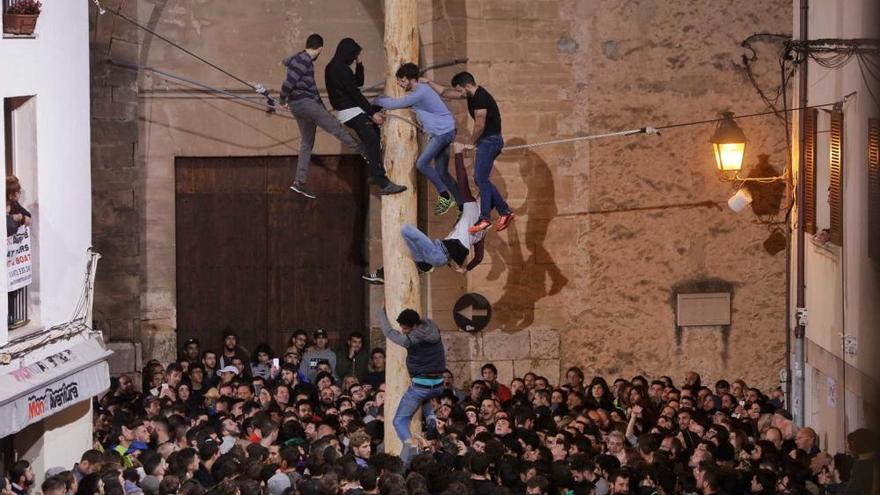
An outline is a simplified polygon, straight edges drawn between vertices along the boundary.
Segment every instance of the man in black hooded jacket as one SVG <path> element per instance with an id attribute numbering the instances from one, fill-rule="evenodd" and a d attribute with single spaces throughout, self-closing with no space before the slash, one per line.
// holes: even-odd
<path id="1" fill-rule="evenodd" d="M 376 126 L 384 121 L 381 113 L 376 113 L 359 89 L 364 83 L 364 69 L 361 59 L 362 48 L 351 38 L 344 38 L 339 42 L 334 56 L 325 69 L 325 81 L 330 102 L 339 121 L 355 131 L 366 149 L 372 181 L 380 186 L 384 194 L 393 194 L 404 191 L 406 187 L 392 183 L 387 177 L 382 165 L 379 131 Z M 354 72 L 350 69 L 353 63 L 357 63 Z"/>

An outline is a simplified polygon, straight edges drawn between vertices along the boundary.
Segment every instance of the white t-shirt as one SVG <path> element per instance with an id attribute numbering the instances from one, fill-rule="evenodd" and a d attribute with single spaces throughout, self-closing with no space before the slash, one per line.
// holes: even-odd
<path id="1" fill-rule="evenodd" d="M 470 250 L 473 244 L 477 243 L 485 237 L 487 230 L 483 230 L 474 234 L 469 233 L 468 229 L 476 223 L 480 217 L 480 207 L 478 202 L 472 201 L 463 204 L 463 212 L 460 218 L 446 239 L 458 239 L 464 247 Z"/>
<path id="2" fill-rule="evenodd" d="M 336 112 L 336 117 L 340 123 L 345 123 L 350 120 L 359 115 L 365 113 L 360 107 L 347 108 L 349 109 L 340 110 Z"/>

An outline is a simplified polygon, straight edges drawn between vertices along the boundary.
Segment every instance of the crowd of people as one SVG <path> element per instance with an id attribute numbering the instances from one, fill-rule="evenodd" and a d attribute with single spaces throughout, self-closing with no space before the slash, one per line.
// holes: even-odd
<path id="1" fill-rule="evenodd" d="M 41 487 L 35 487 L 33 468 L 23 459 L 10 468 L 2 493 L 61 495 L 238 495 L 508 495 L 667 494 L 690 493 L 771 494 L 872 493 L 874 433 L 859 429 L 848 435 L 849 452 L 832 454 L 820 450 L 814 430 L 795 427 L 779 390 L 766 394 L 740 380 L 705 385 L 694 371 L 678 382 L 669 377 L 593 378 L 587 382 L 581 368 L 569 368 L 560 384 L 531 372 L 500 384 L 495 366 L 488 362 L 466 389 L 456 389 L 451 371 L 442 372 L 442 391 L 426 404 L 421 435 L 414 435 L 415 453 L 403 458 L 383 443 L 385 424 L 384 350 L 368 350 L 363 336 L 354 332 L 336 352 L 329 348 L 327 334 L 319 330 L 310 335 L 296 331 L 280 358 L 265 344 L 248 353 L 239 345 L 235 333 L 227 332 L 218 351 L 203 349 L 197 340 L 187 340 L 177 361 L 164 365 L 153 360 L 146 365 L 141 388 L 126 374 L 114 379 L 112 389 L 94 402 L 94 445 L 74 467 L 50 469 Z"/>

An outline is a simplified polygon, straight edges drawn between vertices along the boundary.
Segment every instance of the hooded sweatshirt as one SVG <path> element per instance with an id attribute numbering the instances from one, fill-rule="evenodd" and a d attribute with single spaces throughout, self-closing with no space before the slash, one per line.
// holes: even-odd
<path id="1" fill-rule="evenodd" d="M 368 100 L 364 97 L 359 88 L 364 85 L 364 65 L 358 62 L 353 73 L 351 67 L 363 49 L 352 38 L 344 38 L 339 43 L 333 57 L 325 69 L 325 79 L 329 100 L 334 110 L 339 111 L 354 108 L 360 108 L 364 113 L 372 114 L 373 110 Z"/>

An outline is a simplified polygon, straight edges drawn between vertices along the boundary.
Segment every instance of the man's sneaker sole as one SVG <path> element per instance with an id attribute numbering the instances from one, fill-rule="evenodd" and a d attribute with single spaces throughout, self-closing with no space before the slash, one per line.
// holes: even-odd
<path id="1" fill-rule="evenodd" d="M 470 234 L 475 234 L 488 229 L 493 225 L 489 222 L 485 221 L 482 221 L 476 225 L 472 226 L 467 229 Z"/>
<path id="2" fill-rule="evenodd" d="M 310 199 L 316 199 L 316 195 L 302 188 L 296 184 L 294 184 L 289 187 L 289 189 Z"/>
<path id="3" fill-rule="evenodd" d="M 376 277 L 370 276 L 365 275 L 361 277 L 370 284 L 373 285 L 384 285 L 384 279 Z"/>
<path id="4" fill-rule="evenodd" d="M 496 231 L 500 232 L 504 230 L 509 226 L 511 221 L 515 218 L 515 214 L 511 212 L 507 215 L 501 217 L 496 224 Z"/>
<path id="5" fill-rule="evenodd" d="M 401 193 L 407 190 L 407 187 L 405 186 L 393 184 L 385 187 L 380 188 L 379 193 L 381 195 L 392 195 Z"/>

